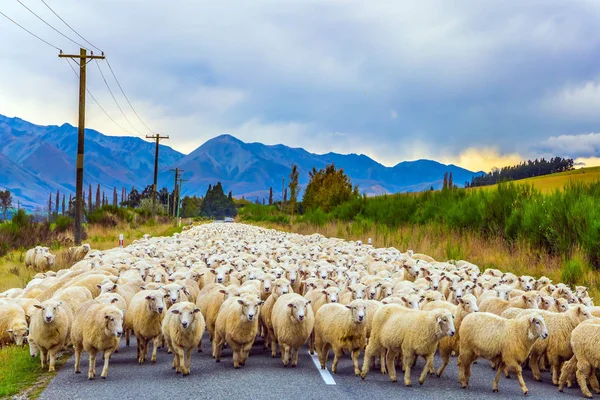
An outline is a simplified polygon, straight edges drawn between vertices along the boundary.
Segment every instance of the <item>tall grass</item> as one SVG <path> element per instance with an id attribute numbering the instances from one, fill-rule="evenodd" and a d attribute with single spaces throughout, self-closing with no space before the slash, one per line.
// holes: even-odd
<path id="1" fill-rule="evenodd" d="M 0 349 L 0 398 L 5 398 L 19 392 L 23 389 L 35 383 L 40 375 L 43 373 L 38 358 L 31 358 L 28 347 L 22 347 L 10 346 Z"/>

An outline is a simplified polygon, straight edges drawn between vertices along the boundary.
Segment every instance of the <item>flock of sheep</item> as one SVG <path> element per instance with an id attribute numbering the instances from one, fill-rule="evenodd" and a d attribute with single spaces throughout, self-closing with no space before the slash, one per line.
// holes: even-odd
<path id="1" fill-rule="evenodd" d="M 600 364 L 600 307 L 595 307 L 585 287 L 571 288 L 543 277 L 518 276 L 493 269 L 482 270 L 467 261 L 436 262 L 429 256 L 329 238 L 317 234 L 306 236 L 238 224 L 210 224 L 197 226 L 171 237 L 144 237 L 127 247 L 103 251 L 90 250 L 89 246 L 70 249 L 76 262 L 71 268 L 37 274 L 24 289 L 11 289 L 0 294 L 0 344 L 28 342 L 32 356 L 40 355 L 42 366 L 53 370 L 57 353 L 71 344 L 75 352 L 75 373 L 79 373 L 83 350 L 90 356 L 88 379 L 94 379 L 97 354 L 105 358 L 101 377 L 106 379 L 111 354 L 118 350 L 122 335 L 129 346 L 131 333 L 136 337 L 138 363 L 144 363 L 152 342 L 151 362 L 156 362 L 157 347 L 165 346 L 173 356 L 173 368 L 184 375 L 190 374 L 191 353 L 202 350 L 202 334 L 208 330 L 213 358 L 219 363 L 225 344 L 233 350 L 233 367 L 243 367 L 258 335 L 274 358 L 279 351 L 283 365 L 297 367 L 299 349 L 307 342 L 311 353 L 317 352 L 321 367 L 325 370 L 329 352 L 333 351 L 332 373 L 336 373 L 339 359 L 349 352 L 354 364 L 354 374 L 365 379 L 373 367 L 397 381 L 396 366 L 404 371 L 404 385 L 411 386 L 411 371 L 418 356 L 426 361 L 418 381 L 422 385 L 429 374 L 442 375 L 452 356 L 457 355 L 460 386 L 467 388 L 473 362 L 485 358 L 497 372 L 491 388 L 497 392 L 500 375 L 515 373 L 524 395 L 528 393 L 521 371 L 527 363 L 537 381 L 548 368 L 558 389 L 577 381 L 584 395 L 591 398 L 588 383 L 600 394 L 596 371 Z M 38 247 L 27 253 L 28 264 L 35 265 L 48 251 Z M 443 364 L 434 369 L 434 356 L 438 350 Z"/>

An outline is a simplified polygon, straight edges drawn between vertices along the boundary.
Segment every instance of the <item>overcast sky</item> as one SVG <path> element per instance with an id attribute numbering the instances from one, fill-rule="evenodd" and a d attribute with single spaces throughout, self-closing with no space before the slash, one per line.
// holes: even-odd
<path id="1" fill-rule="evenodd" d="M 574 157 L 590 165 L 600 165 L 600 0 L 405 1 L 299 0 L 173 1 L 155 0 L 46 0 L 60 15 L 93 44 L 104 50 L 135 108 L 152 130 L 171 135 L 169 145 L 187 154 L 210 138 L 227 132 L 243 140 L 302 147 L 313 152 L 364 153 L 389 166 L 404 160 L 430 158 L 476 170 L 514 163 L 523 158 L 554 155 Z M 77 78 L 57 52 L 0 16 L 0 113 L 42 124 L 77 123 Z M 44 25 L 15 0 L 3 0 L 0 10 L 68 53 L 77 53 L 79 48 Z M 88 87 L 117 123 L 137 135 L 116 107 L 101 78 L 96 64 L 88 64 Z M 88 97 L 87 126 L 112 135 L 128 135 L 112 123 Z M 73 38 L 81 41 L 38 0 L 21 0 L 44 19 Z M 105 64 L 101 65 L 126 115 L 139 132 L 146 133 L 116 87 Z"/>

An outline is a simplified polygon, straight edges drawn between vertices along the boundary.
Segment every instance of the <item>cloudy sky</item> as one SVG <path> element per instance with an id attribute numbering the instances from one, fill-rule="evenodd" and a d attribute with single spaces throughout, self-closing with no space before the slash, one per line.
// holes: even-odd
<path id="1" fill-rule="evenodd" d="M 523 158 L 557 155 L 573 157 L 592 166 L 600 162 L 600 0 L 409 1 L 297 0 L 225 0 L 221 1 L 163 0 L 46 0 L 60 15 L 93 44 L 104 50 L 136 110 L 152 130 L 171 135 L 170 145 L 186 154 L 216 134 L 230 133 L 243 140 L 303 147 L 312 152 L 364 153 L 387 165 L 420 158 L 430 158 L 479 170 L 514 163 Z M 0 113 L 42 124 L 77 123 L 77 80 L 65 60 L 57 58 L 57 51 L 32 37 L 0 16 Z M 96 64 L 88 64 L 88 87 L 111 116 L 132 134 L 147 133 L 118 91 L 105 64 L 100 64 L 132 126 L 123 117 L 105 87 Z M 0 10 L 69 54 L 77 52 L 79 47 L 51 30 L 14 0 L 4 0 Z M 129 135 L 116 127 L 88 97 L 88 126 L 111 135 Z M 47 21 L 76 40 L 81 41 L 38 0 L 20 0 Z"/>

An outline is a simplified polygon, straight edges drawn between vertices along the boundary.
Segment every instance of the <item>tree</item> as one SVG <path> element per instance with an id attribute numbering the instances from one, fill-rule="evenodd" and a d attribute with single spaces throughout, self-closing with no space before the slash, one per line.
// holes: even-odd
<path id="1" fill-rule="evenodd" d="M 294 213 L 295 208 L 297 200 L 298 182 L 299 174 L 298 169 L 296 164 L 292 165 L 292 170 L 290 174 L 290 180 L 288 186 L 290 190 L 290 196 L 291 218 L 291 223 L 293 223 Z"/>
<path id="2" fill-rule="evenodd" d="M 335 164 L 331 164 L 318 171 L 315 167 L 309 172 L 310 180 L 304 192 L 302 203 L 303 209 L 307 210 L 319 208 L 326 212 L 330 212 L 336 206 L 353 198 L 360 196 L 357 185 L 353 187 L 350 178 L 344 173 L 343 169 L 336 169 Z"/>
<path id="3" fill-rule="evenodd" d="M 443 182 L 443 187 L 442 189 L 444 190 L 448 188 L 448 172 L 446 172 L 444 173 Z"/>
<path id="4" fill-rule="evenodd" d="M 163 187 L 158 193 L 158 202 L 163 205 L 168 205 L 169 201 L 169 196 L 170 194 L 167 188 L 165 187 Z"/>
<path id="5" fill-rule="evenodd" d="M 132 208 L 135 208 L 139 206 L 142 198 L 138 191 L 133 187 L 128 196 L 127 205 Z"/>
<path id="6" fill-rule="evenodd" d="M 448 187 L 449 189 L 453 189 L 454 187 L 453 183 L 453 179 L 452 172 L 449 173 L 448 182 Z"/>
<path id="7" fill-rule="evenodd" d="M 62 215 L 65 215 L 66 197 L 66 196 L 63 192 L 62 205 Z"/>
<path id="8" fill-rule="evenodd" d="M 181 208 L 180 213 L 182 217 L 186 218 L 197 217 L 201 215 L 202 198 L 194 196 L 192 197 L 186 195 L 186 196 L 182 198 L 181 203 Z"/>
<path id="9" fill-rule="evenodd" d="M 214 218 L 231 217 L 235 217 L 237 212 L 231 191 L 229 192 L 228 196 L 225 195 L 221 184 L 222 183 L 218 182 L 215 186 L 210 185 L 202 202 L 200 212 L 202 216 Z"/>
<path id="10" fill-rule="evenodd" d="M 270 205 L 274 204 L 273 203 L 273 189 L 274 188 L 270 187 L 268 203 Z"/>
<path id="11" fill-rule="evenodd" d="M 0 192 L 0 209 L 2 210 L 3 218 L 4 219 L 8 218 L 7 217 L 8 209 L 12 207 L 12 200 L 13 202 L 12 196 L 10 191 L 6 189 L 7 190 L 1 191 Z"/>
<path id="12" fill-rule="evenodd" d="M 283 203 L 285 204 L 287 201 L 287 188 L 288 190 L 287 186 L 284 191 Z"/>
<path id="13" fill-rule="evenodd" d="M 100 184 L 97 185 L 96 195 L 96 199 L 95 208 L 100 208 L 102 205 L 102 200 L 101 193 Z"/>
<path id="14" fill-rule="evenodd" d="M 118 205 L 118 197 L 116 187 L 116 185 L 113 190 L 113 206 L 117 207 Z"/>
<path id="15" fill-rule="evenodd" d="M 88 199 L 88 211 L 91 213 L 93 209 L 92 200 L 92 186 L 93 185 L 89 184 Z"/>
<path id="16" fill-rule="evenodd" d="M 57 190 L 55 204 L 55 213 L 58 214 L 59 210 L 60 198 L 60 194 L 59 190 Z"/>
<path id="17" fill-rule="evenodd" d="M 52 193 L 50 193 L 48 203 L 48 218 L 50 218 L 52 213 Z"/>

